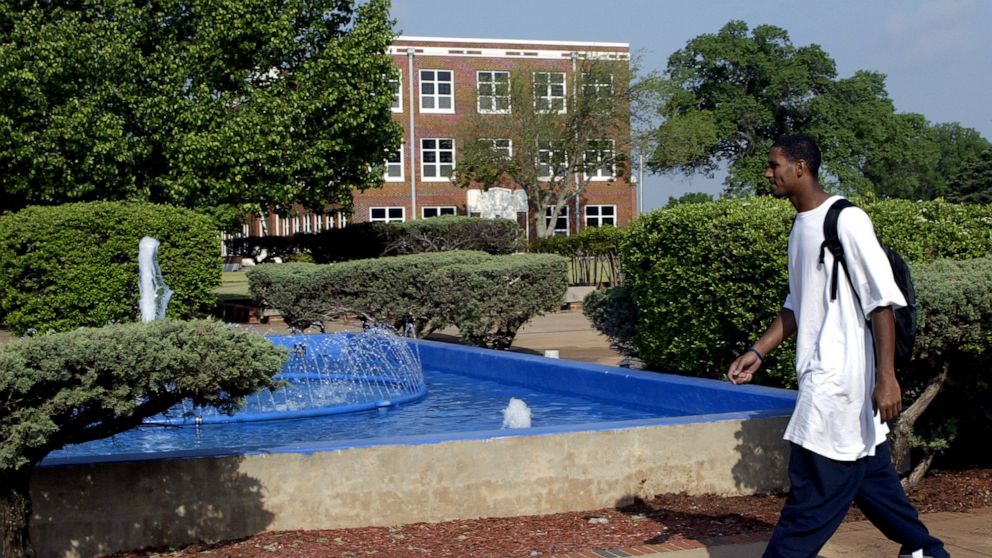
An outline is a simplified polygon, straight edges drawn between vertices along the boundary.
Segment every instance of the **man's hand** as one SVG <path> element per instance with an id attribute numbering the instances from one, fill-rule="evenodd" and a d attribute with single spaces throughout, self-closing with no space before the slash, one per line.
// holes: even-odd
<path id="1" fill-rule="evenodd" d="M 879 374 L 876 383 L 872 398 L 873 410 L 879 413 L 882 421 L 888 421 L 897 418 L 902 409 L 901 390 L 894 373 L 888 374 Z"/>
<path id="2" fill-rule="evenodd" d="M 743 384 L 751 381 L 755 372 L 757 371 L 761 364 L 760 360 L 754 352 L 749 350 L 742 354 L 732 362 L 727 372 L 727 376 L 730 381 L 735 384 Z"/>

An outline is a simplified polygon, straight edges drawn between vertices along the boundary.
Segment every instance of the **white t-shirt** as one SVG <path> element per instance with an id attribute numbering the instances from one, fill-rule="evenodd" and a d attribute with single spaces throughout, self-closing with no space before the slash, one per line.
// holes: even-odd
<path id="1" fill-rule="evenodd" d="M 798 399 L 784 437 L 809 450 L 834 460 L 851 461 L 874 454 L 876 445 L 884 441 L 888 428 L 872 410 L 872 398 L 875 382 L 874 346 L 870 326 L 864 318 L 877 308 L 885 306 L 902 307 L 907 303 L 894 279 L 890 265 L 875 235 L 871 221 L 864 211 L 856 207 L 847 208 L 840 213 L 838 221 L 838 236 L 843 247 L 851 281 L 844 274 L 843 266 L 838 266 L 837 299 L 830 302 L 830 278 L 833 268 L 833 257 L 829 250 L 824 250 L 824 264 L 817 263 L 824 238 L 823 227 L 828 208 L 841 196 L 833 196 L 814 209 L 797 214 L 788 244 L 789 293 L 783 306 L 795 314 L 797 329 L 796 367 L 798 379 Z M 852 290 L 852 283 L 857 287 L 857 298 Z"/>

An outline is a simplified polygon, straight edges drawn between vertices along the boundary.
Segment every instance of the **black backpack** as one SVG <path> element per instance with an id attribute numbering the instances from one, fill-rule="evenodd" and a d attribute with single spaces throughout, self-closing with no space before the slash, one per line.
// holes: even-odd
<path id="1" fill-rule="evenodd" d="M 908 364 L 911 358 L 917 330 L 917 317 L 915 293 L 909 267 L 901 256 L 889 247 L 881 244 L 892 269 L 895 280 L 906 300 L 907 306 L 894 310 L 896 337 L 895 358 L 897 367 L 901 368 Z M 819 257 L 819 264 L 824 264 L 824 249 L 829 249 L 834 258 L 830 284 L 830 301 L 836 300 L 838 276 L 838 265 L 842 265 L 850 283 L 850 277 L 844 257 L 844 251 L 838 237 L 837 223 L 840 212 L 845 208 L 855 206 L 848 199 L 840 199 L 833 203 L 829 209 L 824 222 L 824 240 L 821 246 Z"/>

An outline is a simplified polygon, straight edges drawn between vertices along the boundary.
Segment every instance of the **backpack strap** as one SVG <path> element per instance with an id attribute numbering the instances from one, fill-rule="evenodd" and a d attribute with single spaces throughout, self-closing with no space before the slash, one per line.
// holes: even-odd
<path id="1" fill-rule="evenodd" d="M 844 255 L 844 250 L 839 240 L 837 224 L 840 212 L 845 208 L 855 206 L 848 200 L 843 198 L 834 202 L 828 210 L 824 223 L 824 240 L 820 248 L 818 264 L 824 264 L 824 250 L 828 248 L 833 256 L 833 267 L 831 275 L 830 292 L 830 301 L 835 301 L 838 287 L 838 266 L 843 266 L 845 275 L 850 279 Z"/>

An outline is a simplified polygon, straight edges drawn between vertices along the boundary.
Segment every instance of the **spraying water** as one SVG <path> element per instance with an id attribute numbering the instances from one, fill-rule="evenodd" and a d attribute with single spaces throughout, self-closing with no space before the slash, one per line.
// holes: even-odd
<path id="1" fill-rule="evenodd" d="M 147 236 L 142 238 L 139 244 L 139 281 L 141 321 L 147 323 L 156 319 L 161 319 L 165 317 L 166 309 L 173 292 L 165 283 L 158 261 L 157 254 L 160 242 L 153 238 Z"/>
<path id="2" fill-rule="evenodd" d="M 508 406 L 503 411 L 503 428 L 531 428 L 531 410 L 523 400 L 514 397 L 510 399 Z"/>

